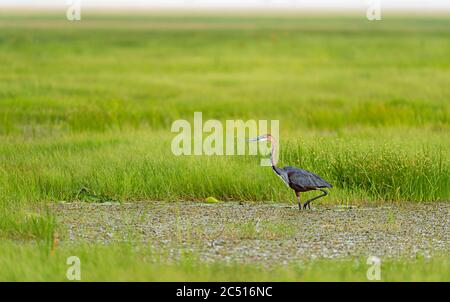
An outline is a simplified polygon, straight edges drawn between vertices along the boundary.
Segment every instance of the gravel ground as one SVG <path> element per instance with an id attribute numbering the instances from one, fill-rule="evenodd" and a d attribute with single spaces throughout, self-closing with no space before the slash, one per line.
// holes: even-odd
<path id="1" fill-rule="evenodd" d="M 438 254 L 449 255 L 449 202 L 431 203 L 405 203 L 401 205 L 360 206 L 348 208 L 336 206 L 329 207 L 314 205 L 312 210 L 300 211 L 294 206 L 253 203 L 228 203 L 208 204 L 189 202 L 138 202 L 117 204 L 72 203 L 58 204 L 54 206 L 58 220 L 63 226 L 62 243 L 77 243 L 82 241 L 108 243 L 116 241 L 143 242 L 175 252 L 188 249 L 197 252 L 203 260 L 228 260 L 269 264 L 273 262 L 282 263 L 297 260 L 306 260 L 314 258 L 346 258 L 372 255 L 382 257 L 413 257 L 418 254 L 428 257 Z"/>

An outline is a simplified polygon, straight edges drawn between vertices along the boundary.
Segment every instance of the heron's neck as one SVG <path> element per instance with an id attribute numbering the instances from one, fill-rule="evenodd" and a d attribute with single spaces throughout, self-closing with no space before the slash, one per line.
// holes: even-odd
<path id="1" fill-rule="evenodd" d="M 277 172 L 277 169 L 275 161 L 274 162 L 274 157 L 276 157 L 276 153 L 275 155 L 276 149 L 276 142 L 274 138 L 272 138 L 271 141 L 271 149 L 270 158 L 272 166 L 275 172 Z"/>

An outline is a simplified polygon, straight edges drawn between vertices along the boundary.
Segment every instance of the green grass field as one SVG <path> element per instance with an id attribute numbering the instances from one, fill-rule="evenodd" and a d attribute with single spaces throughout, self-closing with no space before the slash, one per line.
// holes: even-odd
<path id="1" fill-rule="evenodd" d="M 172 122 L 178 118 L 192 120 L 194 111 L 201 111 L 204 119 L 280 120 L 281 165 L 294 165 L 316 172 L 335 186 L 330 195 L 320 202 L 329 204 L 394 203 L 450 200 L 449 132 L 450 128 L 450 20 L 445 17 L 387 17 L 379 22 L 369 22 L 362 16 L 213 16 L 138 15 L 134 16 L 84 15 L 82 22 L 67 22 L 64 14 L 12 14 L 3 12 L 0 18 L 0 235 L 9 247 L 0 250 L 1 263 L 20 262 L 36 249 L 42 258 L 47 258 L 58 224 L 47 204 L 62 201 L 100 202 L 111 201 L 199 201 L 211 195 L 223 201 L 293 202 L 294 196 L 268 167 L 260 167 L 258 156 L 173 156 L 170 150 Z M 15 279 L 57 280 L 64 278 L 56 274 L 57 263 L 45 272 L 39 269 L 45 264 L 36 261 L 36 271 L 0 269 L 0 280 Z M 341 280 L 358 279 L 349 275 L 350 268 L 338 266 L 336 276 L 312 272 L 302 279 L 301 270 L 275 274 L 263 274 L 264 278 L 321 280 L 333 276 Z M 132 270 L 140 270 L 136 253 L 130 252 L 127 258 L 113 247 L 109 250 L 111 261 L 122 263 L 134 258 Z M 99 280 L 107 275 L 114 279 L 146 279 L 144 274 L 120 276 L 123 265 L 115 272 L 105 271 L 88 278 Z M 392 279 L 399 280 L 411 273 L 411 279 L 421 279 L 422 266 L 407 266 Z M 200 277 L 175 265 L 167 278 L 198 280 Z M 206 267 L 208 279 L 217 280 L 224 269 Z M 433 270 L 433 280 L 449 280 L 448 271 Z M 243 275 L 253 280 L 258 273 L 256 268 L 248 268 Z M 33 247 L 36 242 L 44 242 L 42 247 Z M 62 257 L 65 248 L 54 257 Z M 328 265 L 317 264 L 318 270 Z M 424 271 L 438 266 L 425 266 Z"/>
<path id="2" fill-rule="evenodd" d="M 293 263 L 289 266 L 265 268 L 261 265 L 253 265 L 234 263 L 206 263 L 198 260 L 195 255 L 189 253 L 181 254 L 177 261 L 167 261 L 163 253 L 157 252 L 146 246 L 141 246 L 138 250 L 129 245 L 99 246 L 89 246 L 83 245 L 76 247 L 59 249 L 54 253 L 49 253 L 46 248 L 34 245 L 21 245 L 0 243 L 2 254 L 0 258 L 1 271 L 0 281 L 67 281 L 66 274 L 67 267 L 66 258 L 77 254 L 81 261 L 81 281 L 102 281 L 106 280 L 127 281 L 265 281 L 367 281 L 366 274 L 367 268 L 366 259 L 339 260 L 335 261 L 323 259 L 314 261 Z M 381 265 L 382 273 L 381 277 L 383 281 L 440 281 L 450 279 L 448 257 L 438 257 L 430 260 L 421 258 L 398 261 L 386 261 Z"/>

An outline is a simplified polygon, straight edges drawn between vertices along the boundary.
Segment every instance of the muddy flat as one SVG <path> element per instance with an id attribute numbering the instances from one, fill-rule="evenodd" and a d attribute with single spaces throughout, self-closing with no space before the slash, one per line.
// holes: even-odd
<path id="1" fill-rule="evenodd" d="M 221 260 L 228 261 L 270 263 L 287 263 L 291 261 L 319 258 L 343 258 L 367 256 L 390 257 L 388 258 L 442 255 L 449 255 L 449 202 L 421 203 L 410 203 L 352 207 L 326 206 L 314 205 L 312 210 L 299 211 L 297 207 L 277 204 L 237 203 L 231 202 L 212 204 L 188 202 L 138 202 L 115 204 L 73 203 L 56 204 L 53 208 L 62 227 L 61 244 L 70 244 L 82 242 L 110 243 L 120 241 L 149 244 L 157 248 L 162 247 L 177 252 L 184 250 L 194 251 L 205 261 Z"/>

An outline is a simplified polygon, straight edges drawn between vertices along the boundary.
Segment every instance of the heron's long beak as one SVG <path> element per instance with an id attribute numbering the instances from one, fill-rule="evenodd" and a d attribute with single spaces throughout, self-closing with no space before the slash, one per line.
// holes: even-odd
<path id="1" fill-rule="evenodd" d="M 250 142 L 265 141 L 267 140 L 267 136 L 266 135 L 262 135 L 255 138 L 249 139 L 246 141 Z"/>

